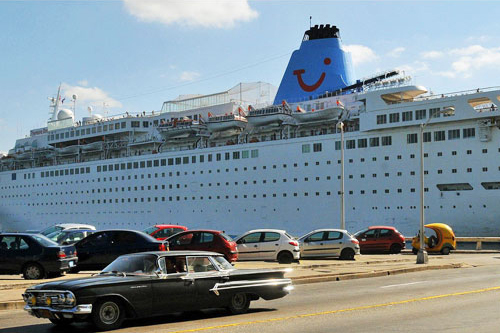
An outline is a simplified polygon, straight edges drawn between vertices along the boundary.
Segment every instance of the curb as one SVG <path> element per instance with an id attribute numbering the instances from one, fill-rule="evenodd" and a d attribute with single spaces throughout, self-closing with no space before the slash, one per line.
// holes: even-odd
<path id="1" fill-rule="evenodd" d="M 430 270 L 450 269 L 455 268 L 460 268 L 464 267 L 464 264 L 461 263 L 457 264 L 450 264 L 435 266 L 423 266 L 399 269 L 388 270 L 369 272 L 357 273 L 335 274 L 327 274 L 309 277 L 292 277 L 291 279 L 294 285 L 306 284 L 315 283 L 337 281 L 341 281 L 365 278 L 386 276 L 400 274 L 423 271 Z"/>
<path id="2" fill-rule="evenodd" d="M 25 305 L 25 302 L 21 300 L 19 301 L 10 301 L 0 302 L 0 311 L 5 310 L 14 310 L 23 309 Z"/>
<path id="3" fill-rule="evenodd" d="M 423 266 L 399 269 L 387 270 L 370 272 L 337 274 L 327 274 L 305 277 L 292 277 L 291 279 L 294 285 L 298 285 L 315 283 L 337 281 L 341 281 L 365 278 L 376 277 L 408 273 L 421 271 L 445 269 L 460 268 L 464 267 L 465 265 L 461 263 L 456 264 L 450 264 L 434 266 Z M 24 308 L 25 302 L 21 300 L 16 301 L 12 301 L 0 302 L 0 311 L 5 310 L 16 310 Z"/>

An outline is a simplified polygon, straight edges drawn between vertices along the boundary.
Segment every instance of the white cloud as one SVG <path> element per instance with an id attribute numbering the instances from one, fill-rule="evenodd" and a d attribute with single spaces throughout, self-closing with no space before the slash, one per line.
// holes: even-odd
<path id="1" fill-rule="evenodd" d="M 419 72 L 424 72 L 429 71 L 429 67 L 428 63 L 420 61 L 414 61 L 413 63 L 409 64 L 405 64 L 395 67 L 399 70 L 407 72 L 413 74 L 413 75 Z"/>
<path id="2" fill-rule="evenodd" d="M 405 47 L 396 47 L 387 54 L 391 57 L 397 58 L 398 57 L 406 50 Z"/>
<path id="3" fill-rule="evenodd" d="M 80 80 L 82 81 L 78 81 L 78 84 L 81 86 L 86 86 L 84 87 L 88 86 L 88 81 L 86 80 Z"/>
<path id="4" fill-rule="evenodd" d="M 440 51 L 427 51 L 421 53 L 421 57 L 425 59 L 436 59 L 440 58 L 444 56 L 444 53 Z"/>
<path id="5" fill-rule="evenodd" d="M 81 105 L 83 104 L 86 106 L 90 105 L 102 107 L 104 101 L 107 107 L 121 107 L 122 105 L 120 102 L 110 97 L 106 92 L 99 88 L 95 87 L 72 86 L 64 82 L 61 87 L 63 91 L 65 98 L 69 101 L 75 93 L 77 96 L 77 104 Z"/>
<path id="6" fill-rule="evenodd" d="M 344 45 L 344 49 L 350 53 L 351 53 L 353 64 L 355 65 L 363 63 L 370 62 L 378 58 L 374 51 L 370 48 L 366 46 L 362 45 Z"/>
<path id="7" fill-rule="evenodd" d="M 449 54 L 454 55 L 464 56 L 468 56 L 472 55 L 486 51 L 486 50 L 487 49 L 480 45 L 473 45 L 466 47 L 462 48 L 458 48 L 450 50 Z"/>
<path id="8" fill-rule="evenodd" d="M 186 82 L 193 81 L 199 78 L 200 77 L 200 73 L 192 71 L 185 71 L 181 73 L 180 78 L 179 76 L 180 81 Z"/>
<path id="9" fill-rule="evenodd" d="M 458 56 L 458 58 L 453 61 L 451 65 L 452 69 L 464 77 L 470 77 L 474 71 L 486 68 L 496 69 L 500 68 L 500 47 L 487 48 L 480 45 L 473 45 L 468 47 L 453 49 L 448 53 L 452 56 Z"/>
<path id="10" fill-rule="evenodd" d="M 236 22 L 242 21 L 247 22 L 258 17 L 258 12 L 251 8 L 246 0 L 219 0 L 213 1 L 199 0 L 123 0 L 125 7 L 130 14 L 145 22 L 158 22 L 169 25 L 172 24 L 182 24 L 190 26 L 197 26 L 215 28 L 226 28 L 234 26 Z"/>

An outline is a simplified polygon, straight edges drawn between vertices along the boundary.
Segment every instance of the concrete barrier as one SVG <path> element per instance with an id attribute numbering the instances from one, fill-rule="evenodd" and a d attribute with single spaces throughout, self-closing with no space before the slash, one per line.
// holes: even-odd
<path id="1" fill-rule="evenodd" d="M 456 237 L 457 243 L 476 243 L 476 250 L 482 250 L 482 244 L 483 242 L 492 243 L 500 243 L 500 237 Z M 406 242 L 411 242 L 413 238 L 413 237 L 405 237 Z"/>

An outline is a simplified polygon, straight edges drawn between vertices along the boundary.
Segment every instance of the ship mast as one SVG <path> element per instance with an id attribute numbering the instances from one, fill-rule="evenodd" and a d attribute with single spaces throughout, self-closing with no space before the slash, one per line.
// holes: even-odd
<path id="1" fill-rule="evenodd" d="M 54 98 L 51 99 L 52 103 L 50 107 L 53 108 L 52 115 L 50 120 L 53 121 L 57 120 L 57 114 L 59 105 L 60 97 L 61 84 L 59 85 L 57 96 L 55 100 L 54 99 Z"/>

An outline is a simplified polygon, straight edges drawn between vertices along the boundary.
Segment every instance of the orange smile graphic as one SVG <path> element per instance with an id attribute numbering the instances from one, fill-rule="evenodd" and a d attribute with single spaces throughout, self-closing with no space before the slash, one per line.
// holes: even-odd
<path id="1" fill-rule="evenodd" d="M 302 89 L 307 92 L 311 92 L 315 90 L 322 84 L 324 80 L 326 75 L 323 71 L 319 79 L 313 85 L 309 85 L 305 83 L 302 77 L 302 74 L 306 72 L 305 71 L 304 69 L 293 70 L 293 75 L 296 75 L 299 84 Z M 328 66 L 331 62 L 331 58 L 325 58 L 324 60 L 324 64 Z"/>

